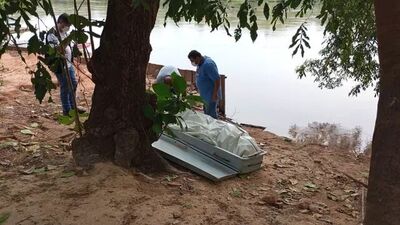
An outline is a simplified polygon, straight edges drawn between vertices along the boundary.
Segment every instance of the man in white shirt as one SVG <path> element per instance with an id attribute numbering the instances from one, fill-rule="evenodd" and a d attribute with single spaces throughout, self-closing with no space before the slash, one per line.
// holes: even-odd
<path id="1" fill-rule="evenodd" d="M 172 85 L 172 80 L 171 75 L 174 71 L 177 75 L 181 76 L 181 75 L 177 68 L 173 66 L 163 66 L 158 73 L 156 80 L 156 83 L 163 83 L 168 85 Z"/>
<path id="2" fill-rule="evenodd" d="M 66 60 L 69 73 L 72 83 L 72 90 L 70 90 L 67 77 L 65 73 L 65 68 L 62 68 L 63 64 L 57 67 L 54 71 L 60 85 L 60 96 L 64 115 L 69 115 L 69 111 L 74 108 L 74 93 L 76 93 L 77 83 L 73 66 L 72 48 L 68 42 L 65 46 L 60 46 L 60 42 L 58 38 L 58 31 L 62 41 L 68 36 L 68 32 L 70 28 L 71 23 L 69 22 L 68 15 L 64 13 L 59 16 L 57 20 L 57 26 L 50 29 L 47 34 L 46 41 L 53 47 L 62 47 L 64 52 L 64 56 Z M 81 112 L 85 110 L 79 109 L 78 111 Z"/>

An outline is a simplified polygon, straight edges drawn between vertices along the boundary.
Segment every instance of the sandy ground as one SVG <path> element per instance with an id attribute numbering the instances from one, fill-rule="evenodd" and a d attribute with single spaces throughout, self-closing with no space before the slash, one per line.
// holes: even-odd
<path id="1" fill-rule="evenodd" d="M 256 224 L 287 225 L 336 224 L 350 225 L 361 223 L 363 189 L 361 185 L 348 177 L 347 174 L 361 181 L 368 177 L 369 158 L 357 158 L 350 154 L 316 145 L 299 145 L 287 139 L 256 128 L 245 127 L 267 153 L 264 158 L 264 163 L 261 170 L 219 183 L 214 183 L 192 173 L 177 176 L 173 174 L 150 174 L 149 177 L 135 171 L 118 168 L 111 163 L 102 163 L 97 165 L 91 171 L 83 171 L 73 165 L 69 144 L 75 135 L 70 127 L 59 125 L 55 119 L 61 109 L 58 90 L 53 93 L 54 103 L 44 103 L 40 105 L 35 99 L 27 70 L 16 54 L 8 52 L 0 60 L 0 224 L 40 225 L 75 224 L 156 224 Z M 80 86 L 79 98 L 81 105 L 85 106 L 85 95 L 90 102 L 90 94 L 94 85 L 81 74 L 85 90 Z M 35 66 L 35 56 L 30 56 L 27 61 L 29 66 Z M 7 220 L 2 224 L 1 219 L 8 216 Z"/>

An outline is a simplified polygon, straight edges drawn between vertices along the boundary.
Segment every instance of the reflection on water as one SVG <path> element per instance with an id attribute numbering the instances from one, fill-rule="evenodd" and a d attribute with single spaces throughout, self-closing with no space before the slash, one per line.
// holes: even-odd
<path id="1" fill-rule="evenodd" d="M 357 97 L 347 97 L 352 84 L 347 84 L 343 87 L 332 90 L 320 90 L 311 78 L 298 80 L 294 70 L 304 59 L 297 57 L 291 58 L 291 52 L 288 48 L 292 36 L 303 21 L 291 18 L 287 23 L 273 33 L 268 22 L 263 22 L 259 24 L 260 29 L 257 41 L 253 44 L 248 35 L 244 34 L 242 39 L 237 43 L 222 30 L 210 33 L 210 28 L 204 25 L 183 23 L 178 27 L 171 23 L 163 28 L 164 9 L 160 9 L 159 16 L 151 37 L 153 49 L 151 56 L 151 63 L 168 64 L 187 69 L 194 69 L 187 59 L 187 54 L 191 49 L 196 49 L 215 60 L 219 68 L 220 72 L 228 76 L 227 85 L 227 115 L 241 122 L 258 124 L 266 126 L 268 130 L 281 135 L 287 135 L 288 129 L 293 124 L 304 126 L 313 121 L 336 123 L 341 123 L 344 127 L 351 128 L 361 126 L 366 137 L 371 137 L 375 120 L 377 100 L 371 90 L 362 93 Z M 306 57 L 316 57 L 322 41 L 322 29 L 317 21 L 308 21 L 309 32 L 311 39 L 312 49 L 306 52 Z M 93 19 L 104 19 L 106 15 L 106 0 L 92 0 Z M 66 0 L 57 0 L 54 4 L 57 15 L 65 11 L 69 13 L 73 13 L 72 1 Z M 81 10 L 83 15 L 87 13 L 84 5 Z M 260 12 L 259 18 L 264 18 Z M 241 1 L 232 1 L 236 4 Z"/>

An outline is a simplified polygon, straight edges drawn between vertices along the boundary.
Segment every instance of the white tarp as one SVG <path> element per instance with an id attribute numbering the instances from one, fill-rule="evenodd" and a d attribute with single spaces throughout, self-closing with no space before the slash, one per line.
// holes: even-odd
<path id="1" fill-rule="evenodd" d="M 234 124 L 219 120 L 217 120 L 209 116 L 202 113 L 195 112 L 191 110 L 187 110 L 179 115 L 185 120 L 184 128 L 186 124 L 187 129 L 181 130 L 180 126 L 176 125 L 170 125 L 172 132 L 179 131 L 184 133 L 195 137 L 215 146 L 217 146 L 223 149 L 241 157 L 248 157 L 260 153 L 261 151 L 258 147 L 254 139 L 244 130 Z"/>

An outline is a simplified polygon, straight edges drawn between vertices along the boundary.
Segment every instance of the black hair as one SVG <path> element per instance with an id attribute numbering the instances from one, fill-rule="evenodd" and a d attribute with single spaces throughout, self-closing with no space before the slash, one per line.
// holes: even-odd
<path id="1" fill-rule="evenodd" d="M 57 20 L 57 23 L 65 23 L 69 25 L 71 24 L 69 20 L 69 15 L 65 13 L 64 13 L 60 15 Z"/>
<path id="2" fill-rule="evenodd" d="M 198 57 L 202 57 L 201 53 L 195 50 L 193 50 L 188 54 L 188 58 L 191 59 L 193 59 Z"/>

